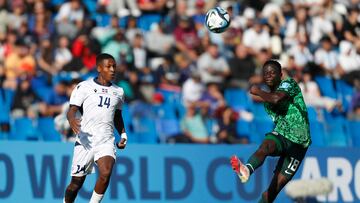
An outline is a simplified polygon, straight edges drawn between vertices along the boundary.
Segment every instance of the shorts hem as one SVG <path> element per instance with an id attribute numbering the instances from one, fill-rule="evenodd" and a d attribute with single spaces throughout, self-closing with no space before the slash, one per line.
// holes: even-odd
<path id="1" fill-rule="evenodd" d="M 108 156 L 112 157 L 115 161 L 116 160 L 116 156 L 114 155 L 105 154 L 103 155 L 98 157 L 95 159 L 94 157 L 94 162 L 98 161 L 100 158 Z"/>
<path id="2" fill-rule="evenodd" d="M 264 139 L 271 140 L 273 140 L 276 144 L 277 148 L 280 149 L 281 152 L 283 149 L 282 143 L 281 142 L 279 138 L 273 133 L 267 133 Z"/>
<path id="3" fill-rule="evenodd" d="M 86 174 L 71 174 L 71 177 L 83 177 L 88 175 L 92 173 L 88 173 Z"/>

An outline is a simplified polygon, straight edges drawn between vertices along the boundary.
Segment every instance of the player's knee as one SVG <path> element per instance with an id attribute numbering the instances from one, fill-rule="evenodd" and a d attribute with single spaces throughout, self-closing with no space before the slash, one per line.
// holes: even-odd
<path id="1" fill-rule="evenodd" d="M 71 182 L 68 186 L 66 190 L 66 191 L 70 193 L 77 192 L 80 190 L 81 186 L 80 184 Z"/>
<path id="2" fill-rule="evenodd" d="M 108 182 L 110 180 L 111 172 L 112 171 L 106 171 L 102 172 L 99 176 L 99 179 L 104 182 Z"/>
<path id="3" fill-rule="evenodd" d="M 99 178 L 100 181 L 104 183 L 105 183 L 109 182 L 110 178 L 110 176 L 100 175 Z"/>
<path id="4" fill-rule="evenodd" d="M 270 142 L 265 142 L 261 144 L 258 150 L 259 152 L 260 153 L 264 155 L 270 155 L 275 149 L 275 145 Z"/>
<path id="5" fill-rule="evenodd" d="M 73 177 L 70 183 L 67 188 L 67 191 L 71 192 L 75 192 L 75 193 L 79 191 L 81 188 L 83 184 L 85 179 L 82 177 Z"/>
<path id="6" fill-rule="evenodd" d="M 269 155 L 269 151 L 266 146 L 263 145 L 262 144 L 256 152 L 256 154 L 258 154 L 260 156 L 265 156 Z"/>

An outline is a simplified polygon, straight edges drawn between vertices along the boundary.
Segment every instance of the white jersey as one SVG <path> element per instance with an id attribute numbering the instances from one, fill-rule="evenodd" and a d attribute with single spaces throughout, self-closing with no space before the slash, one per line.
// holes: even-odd
<path id="1" fill-rule="evenodd" d="M 115 112 L 117 109 L 121 110 L 121 107 L 124 101 L 124 93 L 123 89 L 113 84 L 109 86 L 104 86 L 96 82 L 95 79 L 89 79 L 78 84 L 73 91 L 70 98 L 70 105 L 74 105 L 80 107 L 82 111 L 81 124 L 81 132 L 77 137 L 77 141 L 84 145 L 91 147 L 107 143 L 114 143 L 114 123 L 113 121 Z"/>

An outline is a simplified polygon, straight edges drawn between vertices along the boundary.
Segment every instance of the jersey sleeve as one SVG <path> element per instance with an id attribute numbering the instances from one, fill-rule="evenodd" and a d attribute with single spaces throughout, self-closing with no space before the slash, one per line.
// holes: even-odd
<path id="1" fill-rule="evenodd" d="M 120 92 L 120 96 L 119 94 L 120 100 L 116 108 L 116 109 L 121 110 L 122 110 L 122 105 L 123 105 L 125 101 L 124 96 L 124 92 L 122 89 L 118 92 Z"/>
<path id="2" fill-rule="evenodd" d="M 296 82 L 295 81 L 287 80 L 283 80 L 280 84 L 276 91 L 285 92 L 288 96 L 293 97 L 297 94 Z"/>
<path id="3" fill-rule="evenodd" d="M 69 104 L 72 105 L 78 106 L 80 107 L 83 103 L 87 95 L 86 90 L 86 89 L 83 84 L 78 84 L 74 89 L 72 92 L 71 97 L 70 95 L 70 100 Z"/>

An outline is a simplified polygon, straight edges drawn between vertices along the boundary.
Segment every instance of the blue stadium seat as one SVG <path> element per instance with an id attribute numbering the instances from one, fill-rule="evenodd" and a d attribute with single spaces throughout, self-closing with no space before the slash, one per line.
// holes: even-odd
<path id="1" fill-rule="evenodd" d="M 322 95 L 325 96 L 329 97 L 334 98 L 336 99 L 338 96 L 336 91 L 334 87 L 334 85 L 332 79 L 329 78 L 324 76 L 318 76 L 314 78 L 319 87 Z"/>
<path id="2" fill-rule="evenodd" d="M 204 122 L 209 136 L 215 135 L 217 132 L 216 133 L 215 128 L 217 125 L 217 121 L 215 119 L 211 118 L 206 118 Z"/>
<path id="3" fill-rule="evenodd" d="M 50 0 L 50 4 L 54 6 L 59 6 L 64 3 L 65 3 L 66 0 Z"/>
<path id="4" fill-rule="evenodd" d="M 138 19 L 137 23 L 139 28 L 143 30 L 144 31 L 148 31 L 150 30 L 150 26 L 154 23 L 159 23 L 161 20 L 161 15 L 159 14 L 142 14 Z"/>
<path id="5" fill-rule="evenodd" d="M 338 91 L 340 93 L 344 95 L 350 95 L 354 94 L 354 88 L 349 84 L 342 80 L 336 80 L 336 88 Z"/>
<path id="6" fill-rule="evenodd" d="M 177 118 L 179 119 L 184 117 L 186 113 L 186 109 L 183 103 L 179 101 L 180 102 L 175 102 L 174 105 Z"/>
<path id="7" fill-rule="evenodd" d="M 129 105 L 125 103 L 122 106 L 122 116 L 124 123 L 126 132 L 127 131 L 131 130 L 130 129 L 130 126 L 132 117 L 129 109 Z"/>
<path id="8" fill-rule="evenodd" d="M 15 92 L 13 90 L 7 89 L 0 89 L 0 122 L 3 123 L 10 123 L 10 116 L 11 106 L 13 102 Z"/>
<path id="9" fill-rule="evenodd" d="M 326 123 L 338 122 L 345 123 L 347 121 L 345 115 L 342 113 L 337 111 L 329 112 L 325 110 L 323 111 L 322 112 L 322 113 Z"/>
<path id="10" fill-rule="evenodd" d="M 236 123 L 236 127 L 237 135 L 242 137 L 246 136 L 244 137 L 250 137 L 251 133 L 251 123 L 242 119 L 238 119 Z"/>
<path id="11" fill-rule="evenodd" d="M 274 125 L 272 121 L 267 119 L 256 119 L 253 121 L 252 130 L 253 128 L 252 132 L 253 132 L 251 136 L 249 137 L 250 143 L 260 144 L 267 133 L 272 132 Z"/>
<path id="12" fill-rule="evenodd" d="M 312 145 L 315 146 L 320 146 L 318 147 L 326 146 L 325 138 L 326 140 L 325 129 L 323 123 L 320 122 L 316 120 L 311 120 L 310 123 L 310 132 L 312 141 Z"/>
<path id="13" fill-rule="evenodd" d="M 39 118 L 38 121 L 38 129 L 41 134 L 44 141 L 61 141 L 62 137 L 62 136 L 55 128 L 54 119 L 51 117 L 46 117 L 42 118 Z"/>
<path id="14" fill-rule="evenodd" d="M 0 140 L 4 140 L 8 139 L 9 135 L 9 133 L 8 132 L 4 132 L 0 131 Z"/>
<path id="15" fill-rule="evenodd" d="M 349 136 L 346 131 L 346 125 L 345 125 L 347 121 L 339 117 L 339 118 L 334 119 L 330 122 L 327 122 L 326 128 L 326 142 L 327 146 L 351 146 L 351 139 Z"/>
<path id="16" fill-rule="evenodd" d="M 143 102 L 132 102 L 129 106 L 129 111 L 131 116 L 134 117 L 154 117 L 154 112 L 152 110 L 152 106 L 150 104 Z"/>
<path id="17" fill-rule="evenodd" d="M 325 119 L 325 123 L 326 143 L 329 146 L 351 146 L 352 144 L 352 140 L 351 136 L 348 131 L 347 133 L 348 127 L 348 122 L 342 113 L 336 112 L 332 112 L 330 113 L 326 111 L 322 111 Z"/>
<path id="18" fill-rule="evenodd" d="M 348 132 L 350 137 L 351 135 L 352 141 L 353 146 L 358 147 L 360 147 L 360 121 L 348 121 Z"/>
<path id="19" fill-rule="evenodd" d="M 157 119 L 156 122 L 156 126 L 157 132 L 159 135 L 160 141 L 164 144 L 169 137 L 177 135 L 181 133 L 180 124 L 178 120 L 176 119 Z"/>
<path id="20" fill-rule="evenodd" d="M 104 27 L 108 26 L 110 22 L 111 16 L 112 15 L 106 14 L 94 14 L 92 18 L 96 21 L 97 25 L 97 26 Z"/>
<path id="21" fill-rule="evenodd" d="M 40 74 L 36 76 L 31 79 L 31 85 L 32 89 L 34 89 L 42 87 L 48 87 L 47 80 L 48 80 L 46 76 L 44 74 Z"/>
<path id="22" fill-rule="evenodd" d="M 9 140 L 39 140 L 39 133 L 34 125 L 33 121 L 29 118 L 25 117 L 21 117 L 13 120 L 15 121 L 11 122 L 11 132 L 9 138 Z"/>
<path id="23" fill-rule="evenodd" d="M 122 116 L 124 123 L 125 130 L 128 137 L 128 139 L 127 143 L 133 144 L 134 143 L 140 143 L 138 135 L 134 133 L 134 131 L 132 121 L 132 116 L 130 108 L 132 107 L 126 103 L 125 102 L 122 106 Z M 116 137 L 116 141 L 117 143 L 120 139 L 120 137 Z M 118 133 L 117 136 L 120 136 Z"/>
<path id="24" fill-rule="evenodd" d="M 31 88 L 33 89 L 35 94 L 42 100 L 40 101 L 43 101 L 47 103 L 48 103 L 53 90 L 51 87 L 38 87 L 36 88 Z"/>
<path id="25" fill-rule="evenodd" d="M 126 132 L 128 137 L 127 145 L 128 144 L 136 144 L 141 143 L 140 136 L 140 134 L 133 132 Z"/>
<path id="26" fill-rule="evenodd" d="M 263 104 L 261 103 L 253 103 L 252 108 L 252 113 L 254 114 L 254 118 L 260 120 L 266 120 L 271 121 L 270 117 L 267 113 L 265 109 Z"/>
<path id="27" fill-rule="evenodd" d="M 355 92 L 354 88 L 349 84 L 342 80 L 336 80 L 336 87 L 338 94 L 340 97 L 342 104 L 343 108 L 345 112 L 349 109 L 352 98 Z"/>
<path id="28" fill-rule="evenodd" d="M 80 78 L 82 75 L 80 73 L 74 72 L 68 72 L 62 71 L 57 74 L 53 76 L 52 77 L 52 85 L 57 84 L 62 81 L 66 81 L 68 82 L 75 78 Z"/>
<path id="29" fill-rule="evenodd" d="M 180 102 L 181 100 L 181 94 L 178 92 L 167 90 L 162 89 L 158 89 L 157 92 L 162 94 L 161 95 L 164 97 L 164 102 L 167 103 L 168 103 L 172 104 L 176 102 Z"/>
<path id="30" fill-rule="evenodd" d="M 250 110 L 252 106 L 252 104 L 248 96 L 246 91 L 238 88 L 230 88 L 225 90 L 224 95 L 226 101 L 229 106 L 236 110 L 242 110 L 240 109 L 246 110 Z"/>
<path id="31" fill-rule="evenodd" d="M 97 1 L 95 0 L 84 0 L 86 1 L 82 1 L 86 8 L 89 12 L 91 14 L 92 14 L 96 13 L 97 3 Z"/>
<path id="32" fill-rule="evenodd" d="M 129 16 L 125 16 L 119 19 L 119 24 L 120 28 L 126 29 L 128 22 Z"/>
<path id="33" fill-rule="evenodd" d="M 176 110 L 173 104 L 165 103 L 161 104 L 151 105 L 154 112 L 154 114 L 156 118 L 167 119 L 174 119 L 176 118 L 176 114 L 175 110 Z"/>
<path id="34" fill-rule="evenodd" d="M 135 117 L 137 118 L 133 118 L 132 122 L 134 131 L 134 135 L 139 137 L 138 138 L 140 143 L 150 143 L 150 144 L 159 142 L 158 141 L 158 137 L 156 131 L 156 124 L 154 119 L 146 117 Z"/>
<path id="35" fill-rule="evenodd" d="M 310 106 L 307 107 L 309 121 L 312 122 L 312 121 L 316 121 L 318 120 L 317 116 L 317 112 L 315 108 Z"/>

